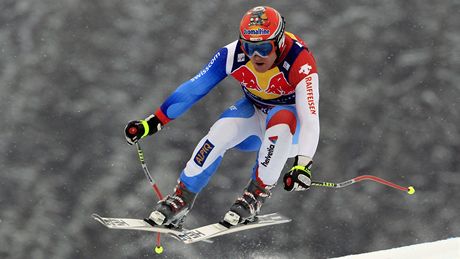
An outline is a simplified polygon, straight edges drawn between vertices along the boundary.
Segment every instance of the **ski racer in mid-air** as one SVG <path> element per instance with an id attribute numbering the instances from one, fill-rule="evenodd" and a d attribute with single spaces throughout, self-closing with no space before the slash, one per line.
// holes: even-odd
<path id="1" fill-rule="evenodd" d="M 275 185 L 288 158 L 295 157 L 294 166 L 283 176 L 284 188 L 289 191 L 307 190 L 311 184 L 311 171 L 312 159 L 316 151 L 319 139 L 319 80 L 315 61 L 311 52 L 302 39 L 292 33 L 285 31 L 285 21 L 278 11 L 268 6 L 258 6 L 245 13 L 240 23 L 239 39 L 218 50 L 207 65 L 195 76 L 178 87 L 153 114 L 144 119 L 129 122 L 124 130 L 128 143 L 133 144 L 145 137 L 156 133 L 172 120 L 179 117 L 229 75 L 233 76 L 240 84 L 244 95 L 224 112 L 197 145 L 190 159 L 181 173 L 174 191 L 158 203 L 149 217 L 157 225 L 180 227 L 186 215 L 192 207 L 198 194 L 206 185 L 218 167 L 227 149 L 235 148 L 244 151 L 257 151 L 257 156 L 250 181 L 239 198 L 234 203 L 224 217 L 223 221 L 231 225 L 253 221 L 267 198 L 271 196 L 271 190 Z"/>

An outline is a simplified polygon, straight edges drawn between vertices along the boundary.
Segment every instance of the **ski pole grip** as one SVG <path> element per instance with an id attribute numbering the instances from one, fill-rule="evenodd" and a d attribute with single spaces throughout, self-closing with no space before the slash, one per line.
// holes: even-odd
<path id="1" fill-rule="evenodd" d="M 138 131 L 139 130 L 135 127 L 132 127 L 128 129 L 128 132 L 133 135 L 136 135 Z"/>

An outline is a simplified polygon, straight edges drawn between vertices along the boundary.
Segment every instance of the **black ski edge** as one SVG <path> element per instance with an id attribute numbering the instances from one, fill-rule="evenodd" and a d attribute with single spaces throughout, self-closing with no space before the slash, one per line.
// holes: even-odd
<path id="1" fill-rule="evenodd" d="M 147 223 L 153 227 L 157 227 L 159 226 L 155 224 L 154 221 L 149 218 L 144 218 L 143 220 Z"/>
<path id="2" fill-rule="evenodd" d="M 234 226 L 229 223 L 223 220 L 219 222 L 219 224 L 227 228 L 228 229 L 229 229 Z"/>
<path id="3" fill-rule="evenodd" d="M 251 221 L 247 220 L 244 220 L 246 221 L 236 224 L 238 225 L 233 225 L 223 220 L 222 220 L 219 222 L 218 223 L 223 226 L 227 228 L 227 229 L 231 229 L 230 228 L 242 225 L 246 225 L 259 222 L 259 220 L 258 216 L 254 216 L 256 217 L 252 220 Z"/>
<path id="4" fill-rule="evenodd" d="M 178 231 L 184 231 L 184 230 L 181 226 L 181 228 L 174 227 L 172 224 L 168 225 L 157 225 L 154 221 L 149 218 L 144 218 L 143 220 L 147 223 L 153 227 L 163 228 L 168 229 L 170 229 Z"/>

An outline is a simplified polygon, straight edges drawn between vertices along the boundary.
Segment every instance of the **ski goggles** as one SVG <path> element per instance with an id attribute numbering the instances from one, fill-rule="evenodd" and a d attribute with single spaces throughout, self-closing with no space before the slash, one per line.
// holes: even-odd
<path id="1" fill-rule="evenodd" d="M 275 49 L 274 40 L 257 42 L 252 42 L 244 40 L 241 40 L 241 45 L 243 50 L 248 57 L 251 58 L 256 54 L 261 57 L 263 58 L 267 58 Z"/>

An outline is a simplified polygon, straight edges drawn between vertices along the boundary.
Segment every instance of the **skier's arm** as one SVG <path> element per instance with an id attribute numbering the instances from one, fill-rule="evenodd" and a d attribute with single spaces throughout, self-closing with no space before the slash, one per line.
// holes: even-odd
<path id="1" fill-rule="evenodd" d="M 296 108 L 300 124 L 299 141 L 299 148 L 298 155 L 312 159 L 316 151 L 318 145 L 320 129 L 319 116 L 319 81 L 317 73 L 311 73 L 297 84 L 296 89 Z M 308 161 L 301 163 L 305 165 L 310 161 Z"/>
<path id="2" fill-rule="evenodd" d="M 292 69 L 291 82 L 295 82 L 296 104 L 297 113 L 300 126 L 299 128 L 298 155 L 295 160 L 294 165 L 289 172 L 285 174 L 283 179 L 284 185 L 284 189 L 288 191 L 301 191 L 309 189 L 311 182 L 311 173 L 310 169 L 312 164 L 312 159 L 318 146 L 320 129 L 319 124 L 319 81 L 315 61 L 311 53 L 305 49 L 299 54 L 299 58 L 295 62 Z"/>
<path id="3" fill-rule="evenodd" d="M 300 127 L 299 131 L 299 140 L 298 144 L 299 148 L 298 152 L 299 156 L 299 163 L 303 165 L 307 165 L 313 157 L 316 151 L 318 145 L 320 129 L 319 122 L 319 78 L 316 63 L 312 53 L 305 47 L 299 54 L 298 58 L 296 59 L 290 72 L 290 79 L 292 84 L 295 85 L 296 105 Z"/>
<path id="4" fill-rule="evenodd" d="M 300 124 L 299 140 L 298 145 L 299 146 L 298 153 L 293 166 L 289 172 L 284 175 L 283 179 L 284 185 L 284 189 L 288 191 L 301 191 L 309 189 L 311 182 L 311 171 L 312 159 L 316 151 L 319 140 L 319 118 L 318 113 L 319 95 L 318 90 L 319 82 L 317 73 L 311 73 L 297 84 L 296 91 L 296 108 Z"/>
<path id="5" fill-rule="evenodd" d="M 208 63 L 199 73 L 189 80 L 180 85 L 164 102 L 156 111 L 155 113 L 142 120 L 130 121 L 125 128 L 125 138 L 129 144 L 133 144 L 145 136 L 154 134 L 170 121 L 178 117 L 187 111 L 195 103 L 204 96 L 222 80 L 227 76 L 226 68 L 228 48 L 224 47 L 219 50 Z"/>
<path id="6" fill-rule="evenodd" d="M 164 125 L 170 121 L 177 118 L 183 114 L 212 89 L 222 80 L 227 76 L 226 72 L 227 52 L 228 52 L 226 48 L 222 48 L 217 52 L 209 62 L 199 73 L 189 80 L 180 85 L 163 103 L 155 112 L 155 116 L 159 118 L 160 122 Z"/>

